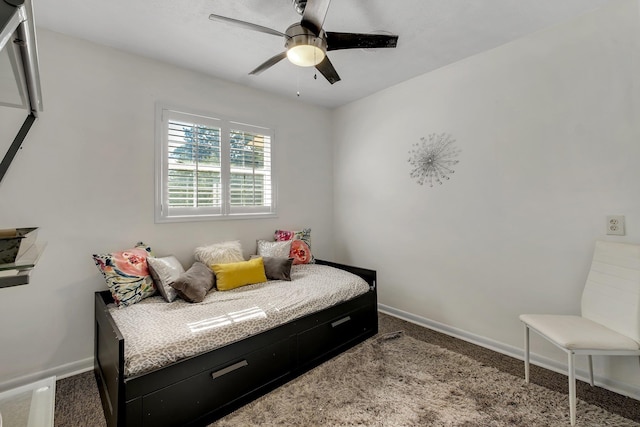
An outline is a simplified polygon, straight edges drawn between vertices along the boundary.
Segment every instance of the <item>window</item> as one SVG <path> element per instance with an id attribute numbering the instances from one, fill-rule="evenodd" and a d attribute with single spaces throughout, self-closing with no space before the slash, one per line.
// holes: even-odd
<path id="1" fill-rule="evenodd" d="M 275 206 L 272 169 L 272 155 L 273 133 L 270 129 L 202 115 L 183 112 L 160 105 L 157 107 L 156 188 L 156 221 L 160 222 L 264 216 L 274 216 Z"/>

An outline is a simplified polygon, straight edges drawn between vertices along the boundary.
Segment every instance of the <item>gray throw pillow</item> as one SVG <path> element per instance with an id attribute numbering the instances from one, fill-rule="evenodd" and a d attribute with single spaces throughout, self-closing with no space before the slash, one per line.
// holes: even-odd
<path id="1" fill-rule="evenodd" d="M 214 285 L 215 276 L 208 266 L 200 262 L 195 262 L 189 269 L 178 277 L 171 285 L 175 289 L 181 298 L 188 302 L 199 302 L 203 301 L 208 291 L 212 289 Z"/>
<path id="2" fill-rule="evenodd" d="M 268 280 L 280 280 L 291 281 L 291 271 L 292 265 L 294 258 L 288 258 L 270 257 L 262 256 L 265 270 L 265 274 Z M 251 258 L 259 257 L 259 255 L 253 255 Z"/>
<path id="3" fill-rule="evenodd" d="M 173 302 L 177 296 L 177 291 L 173 288 L 171 286 L 180 275 L 185 272 L 184 268 L 174 255 L 160 258 L 148 257 L 147 261 L 150 273 L 158 290 L 158 291 L 167 302 Z"/>

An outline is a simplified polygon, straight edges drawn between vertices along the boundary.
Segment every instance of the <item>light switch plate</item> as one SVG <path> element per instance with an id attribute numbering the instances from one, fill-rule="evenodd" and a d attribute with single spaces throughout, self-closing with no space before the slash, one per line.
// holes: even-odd
<path id="1" fill-rule="evenodd" d="M 607 223 L 607 228 L 606 235 L 625 235 L 625 217 L 622 215 L 611 215 L 606 217 Z"/>

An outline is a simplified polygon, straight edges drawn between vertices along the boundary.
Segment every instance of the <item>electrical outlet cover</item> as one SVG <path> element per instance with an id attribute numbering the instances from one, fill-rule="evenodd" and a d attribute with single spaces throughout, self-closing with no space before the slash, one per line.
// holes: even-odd
<path id="1" fill-rule="evenodd" d="M 607 222 L 606 225 L 607 228 L 606 233 L 608 235 L 625 235 L 625 217 L 621 215 L 611 215 L 606 217 Z"/>

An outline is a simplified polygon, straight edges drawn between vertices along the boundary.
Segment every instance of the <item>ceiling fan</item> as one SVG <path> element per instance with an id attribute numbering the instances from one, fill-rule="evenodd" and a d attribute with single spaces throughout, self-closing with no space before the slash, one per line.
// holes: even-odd
<path id="1" fill-rule="evenodd" d="M 314 66 L 332 85 L 341 79 L 326 54 L 327 51 L 346 49 L 369 48 L 396 48 L 398 36 L 394 35 L 366 34 L 323 31 L 323 24 L 331 0 L 292 0 L 296 11 L 303 16 L 300 22 L 290 25 L 284 33 L 270 28 L 240 20 L 214 14 L 209 15 L 210 20 L 224 22 L 251 30 L 278 36 L 284 37 L 286 50 L 269 59 L 248 74 L 257 75 L 286 58 L 294 64 L 305 67 Z"/>

